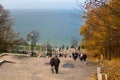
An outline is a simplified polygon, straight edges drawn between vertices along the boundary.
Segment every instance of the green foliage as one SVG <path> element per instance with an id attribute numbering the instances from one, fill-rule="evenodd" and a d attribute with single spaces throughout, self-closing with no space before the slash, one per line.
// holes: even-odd
<path id="1" fill-rule="evenodd" d="M 33 53 L 32 57 L 37 57 L 39 56 L 35 53 Z"/>
<path id="2" fill-rule="evenodd" d="M 51 53 L 52 51 L 52 46 L 49 44 L 47 44 L 47 49 L 48 53 Z"/>
<path id="3" fill-rule="evenodd" d="M 47 56 L 51 57 L 52 55 L 52 53 L 47 53 Z"/>

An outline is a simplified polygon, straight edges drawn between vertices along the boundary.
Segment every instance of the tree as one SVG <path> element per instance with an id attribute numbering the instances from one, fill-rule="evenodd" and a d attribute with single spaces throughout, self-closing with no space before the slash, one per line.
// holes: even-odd
<path id="1" fill-rule="evenodd" d="M 65 45 L 63 44 L 62 46 L 62 50 L 64 50 L 65 49 Z"/>
<path id="2" fill-rule="evenodd" d="M 87 9 L 88 9 L 85 15 L 84 16 L 85 20 L 86 19 L 85 23 L 82 27 L 80 31 L 80 32 L 83 36 L 83 41 L 85 46 L 89 49 L 101 54 L 102 53 L 106 59 L 111 60 L 112 57 L 120 57 L 120 53 L 119 55 L 120 49 L 120 34 L 119 36 L 120 30 L 120 7 L 119 9 L 120 2 L 117 0 L 112 1 L 112 0 L 109 3 L 107 0 L 103 2 L 103 0 L 99 0 L 99 3 L 98 0 L 92 1 L 91 3 L 91 0 L 87 0 L 86 5 L 87 5 Z"/>
<path id="3" fill-rule="evenodd" d="M 27 34 L 27 40 L 30 41 L 31 41 L 31 56 L 35 55 L 34 54 L 33 49 L 34 51 L 34 47 L 35 47 L 37 42 L 39 39 L 39 32 L 34 30 L 31 31 L 31 32 Z"/>
<path id="4" fill-rule="evenodd" d="M 28 46 L 28 42 L 23 38 L 19 38 L 14 41 L 14 45 L 16 46 L 16 51 L 19 52 L 19 45 Z"/>
<path id="5" fill-rule="evenodd" d="M 46 46 L 47 46 L 47 56 L 52 56 L 52 44 L 51 46 L 48 42 Z"/>
<path id="6" fill-rule="evenodd" d="M 12 25 L 13 27 L 13 22 L 9 12 L 10 11 L 6 10 L 0 5 L 0 51 L 6 51 L 8 47 L 9 48 L 12 47 L 14 44 L 14 39 L 15 41 L 18 36 L 18 34 L 13 30 Z"/>
<path id="7" fill-rule="evenodd" d="M 66 50 L 70 49 L 69 48 L 69 46 L 66 46 Z"/>
<path id="8" fill-rule="evenodd" d="M 72 38 L 71 43 L 71 48 L 79 47 L 78 46 L 78 40 L 76 38 Z"/>

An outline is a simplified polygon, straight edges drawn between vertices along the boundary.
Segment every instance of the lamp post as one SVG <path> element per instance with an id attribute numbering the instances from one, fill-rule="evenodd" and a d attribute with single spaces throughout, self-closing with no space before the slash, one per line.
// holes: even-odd
<path id="1" fill-rule="evenodd" d="M 33 36 L 35 36 L 31 33 L 30 35 L 31 39 L 31 55 L 29 56 L 33 56 Z"/>
<path id="2" fill-rule="evenodd" d="M 46 56 L 48 52 L 48 43 L 49 41 L 47 39 L 46 44 Z"/>

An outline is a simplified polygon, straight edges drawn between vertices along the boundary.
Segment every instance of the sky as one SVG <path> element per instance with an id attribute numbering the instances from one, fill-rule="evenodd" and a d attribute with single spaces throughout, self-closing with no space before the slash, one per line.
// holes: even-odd
<path id="1" fill-rule="evenodd" d="M 72 9 L 76 6 L 77 2 L 76 0 L 0 0 L 0 4 L 2 4 L 2 6 L 6 9 Z M 84 0 L 78 0 L 81 2 L 86 1 Z"/>

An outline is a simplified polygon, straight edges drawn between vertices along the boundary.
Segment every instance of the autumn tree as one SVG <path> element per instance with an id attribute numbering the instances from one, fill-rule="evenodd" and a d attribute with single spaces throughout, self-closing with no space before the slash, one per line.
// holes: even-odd
<path id="1" fill-rule="evenodd" d="M 87 8 L 87 12 L 86 13 L 83 17 L 86 19 L 85 23 L 82 27 L 80 31 L 80 32 L 83 36 L 83 40 L 84 44 L 87 48 L 96 52 L 97 53 L 103 54 L 105 59 L 111 60 L 110 59 L 113 57 L 120 57 L 120 34 L 119 36 L 120 30 L 120 7 L 119 9 L 120 2 L 117 0 L 97 0 L 93 1 L 95 0 L 90 1 L 92 0 L 87 0 L 85 3 Z"/>

